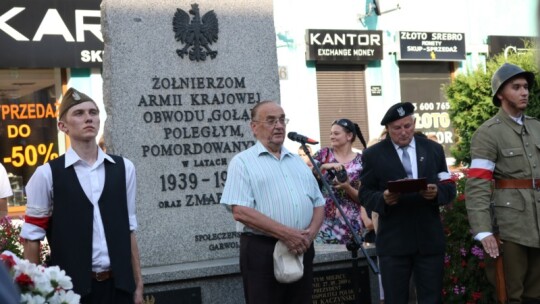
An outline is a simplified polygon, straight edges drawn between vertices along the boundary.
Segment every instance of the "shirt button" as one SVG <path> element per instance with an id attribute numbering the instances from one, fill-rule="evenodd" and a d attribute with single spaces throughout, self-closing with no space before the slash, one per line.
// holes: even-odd
<path id="1" fill-rule="evenodd" d="M 515 153 L 511 152 L 508 154 L 512 155 Z"/>
<path id="2" fill-rule="evenodd" d="M 532 157 L 532 154 L 530 153 L 527 155 L 530 157 Z"/>
<path id="3" fill-rule="evenodd" d="M 507 207 L 509 204 L 510 206 L 510 202 L 506 202 Z"/>

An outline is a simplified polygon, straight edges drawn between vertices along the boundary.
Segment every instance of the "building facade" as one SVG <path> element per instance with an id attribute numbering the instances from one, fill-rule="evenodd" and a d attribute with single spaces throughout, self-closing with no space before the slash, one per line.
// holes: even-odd
<path id="1" fill-rule="evenodd" d="M 496 52 L 518 52 L 524 47 L 523 38 L 536 36 L 536 0 L 427 1 L 423 0 L 352 0 L 326 1 L 274 0 L 274 13 L 282 105 L 291 120 L 287 129 L 321 140 L 319 147 L 329 145 L 330 125 L 335 119 L 348 118 L 359 124 L 366 140 L 378 138 L 383 128 L 379 123 L 386 110 L 394 103 L 410 100 L 417 108 L 417 129 L 427 134 L 434 134 L 447 151 L 455 140 L 448 114 L 448 103 L 440 87 L 450 82 L 455 75 L 480 67 Z M 106 118 L 102 97 L 102 72 L 103 40 L 100 28 L 100 0 L 43 0 L 38 3 L 28 0 L 3 0 L 0 5 L 0 159 L 9 173 L 15 195 L 10 199 L 10 212 L 24 212 L 24 186 L 37 166 L 64 153 L 69 144 L 56 127 L 58 104 L 62 94 L 71 86 L 90 95 L 100 105 L 102 123 Z M 287 140 L 286 147 L 295 152 L 299 144 Z"/>
<path id="2" fill-rule="evenodd" d="M 523 0 L 511 2 L 500 0 L 491 1 L 483 0 L 478 1 L 368 0 L 361 1 L 349 0 L 334 2 L 320 1 L 274 0 L 274 8 L 282 104 L 291 120 L 287 129 L 321 140 L 321 146 L 329 145 L 329 134 L 331 122 L 340 118 L 348 118 L 359 124 L 366 139 L 377 139 L 384 128 L 379 123 L 388 108 L 397 102 L 408 101 L 415 104 L 417 113 L 416 128 L 428 135 L 435 135 L 449 156 L 449 148 L 455 140 L 448 114 L 449 105 L 440 86 L 450 82 L 457 73 L 464 73 L 482 66 L 490 56 L 498 52 L 519 52 L 524 46 L 523 38 L 536 36 L 536 1 Z M 287 142 L 286 146 L 295 152 L 297 143 Z M 313 55 L 314 47 L 319 51 Z"/>

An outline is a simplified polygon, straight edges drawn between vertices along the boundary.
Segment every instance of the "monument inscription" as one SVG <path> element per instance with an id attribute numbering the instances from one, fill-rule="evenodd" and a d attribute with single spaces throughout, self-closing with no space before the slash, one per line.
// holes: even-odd
<path id="1" fill-rule="evenodd" d="M 318 271 L 314 272 L 313 287 L 314 287 L 313 298 L 313 304 L 320 304 L 339 303 L 344 304 L 367 303 L 371 303 L 371 297 L 369 271 L 367 266 L 362 266 L 357 269 L 348 268 Z M 354 285 L 358 286 L 358 297 L 355 292 Z"/>

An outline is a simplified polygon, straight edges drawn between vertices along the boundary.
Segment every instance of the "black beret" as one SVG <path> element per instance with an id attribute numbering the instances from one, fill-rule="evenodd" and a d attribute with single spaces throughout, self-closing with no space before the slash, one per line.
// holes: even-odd
<path id="1" fill-rule="evenodd" d="M 381 125 L 385 126 L 386 125 L 392 122 L 402 118 L 410 115 L 414 113 L 414 106 L 409 102 L 405 102 L 403 103 L 398 103 L 390 107 L 388 111 L 386 113 L 381 122 Z"/>
<path id="2" fill-rule="evenodd" d="M 94 103 L 95 105 L 95 101 L 89 97 L 89 96 L 81 92 L 80 92 L 73 88 L 69 88 L 62 99 L 59 110 L 59 118 L 62 118 L 67 111 L 72 107 L 81 103 L 89 101 Z"/>

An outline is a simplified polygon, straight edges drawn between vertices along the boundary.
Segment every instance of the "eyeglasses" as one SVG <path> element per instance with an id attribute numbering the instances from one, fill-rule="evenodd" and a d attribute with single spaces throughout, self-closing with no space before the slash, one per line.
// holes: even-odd
<path id="1" fill-rule="evenodd" d="M 288 118 L 272 118 L 274 119 L 269 119 L 262 121 L 252 120 L 253 122 L 262 123 L 263 123 L 270 127 L 274 127 L 278 122 L 285 126 L 286 125 L 288 124 L 289 120 Z"/>

